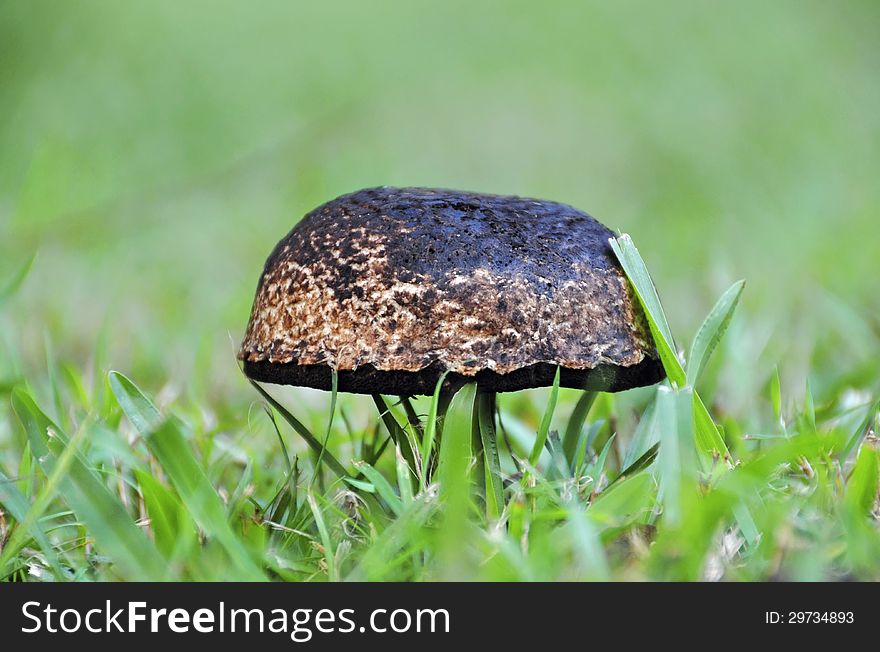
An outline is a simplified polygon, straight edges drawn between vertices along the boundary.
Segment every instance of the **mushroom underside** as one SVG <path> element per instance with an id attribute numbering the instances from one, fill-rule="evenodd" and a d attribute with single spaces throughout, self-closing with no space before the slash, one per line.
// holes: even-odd
<path id="1" fill-rule="evenodd" d="M 429 395 L 433 393 L 439 380 L 446 370 L 443 364 L 436 362 L 418 371 L 394 371 L 380 370 L 369 364 L 350 370 L 339 371 L 337 375 L 338 391 L 365 394 L 414 395 Z M 591 369 L 575 369 L 560 367 L 560 387 L 576 389 L 612 392 L 653 384 L 663 379 L 662 365 L 655 358 L 646 357 L 640 362 L 631 366 L 601 364 Z M 453 391 L 469 382 L 476 382 L 482 391 L 497 392 L 519 391 L 523 389 L 552 386 L 558 365 L 540 362 L 503 374 L 487 369 L 481 370 L 471 377 L 454 372 L 446 373 L 443 391 Z M 326 365 L 302 365 L 295 363 L 278 364 L 265 361 L 244 361 L 244 372 L 250 379 L 268 383 L 301 386 L 324 390 L 332 390 L 332 369 Z"/>

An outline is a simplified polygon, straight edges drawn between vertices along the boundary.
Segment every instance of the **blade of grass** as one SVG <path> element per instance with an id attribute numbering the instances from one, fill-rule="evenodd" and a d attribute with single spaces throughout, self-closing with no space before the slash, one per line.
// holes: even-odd
<path id="1" fill-rule="evenodd" d="M 287 448 L 279 428 L 272 409 L 267 406 L 263 406 L 279 441 L 286 470 L 284 480 L 273 497 L 269 502 L 267 508 L 261 510 L 269 513 L 269 520 L 276 523 L 280 522 L 291 503 L 296 504 L 296 498 L 298 487 L 298 458 L 293 458 L 295 462 L 291 463 Z M 237 488 L 229 502 L 230 507 L 234 506 L 236 499 L 244 494 L 244 490 L 251 479 L 245 477 L 253 470 L 253 464 L 250 462 Z M 231 514 L 231 510 L 226 510 Z"/>
<path id="2" fill-rule="evenodd" d="M 594 478 L 594 486 L 599 484 L 600 478 L 605 470 L 607 458 L 617 434 L 613 433 L 608 439 L 594 462 L 590 464 L 587 470 L 587 473 Z"/>
<path id="3" fill-rule="evenodd" d="M 313 450 L 319 454 L 324 448 L 319 440 L 312 434 L 310 430 L 295 417 L 282 405 L 269 394 L 256 382 L 250 381 L 251 383 L 263 397 L 288 423 Z M 349 475 L 344 466 L 328 451 L 324 453 L 324 462 L 341 480 Z M 125 377 L 115 372 L 110 372 L 121 378 Z"/>
<path id="4" fill-rule="evenodd" d="M 693 430 L 698 449 L 710 459 L 720 457 L 726 461 L 730 461 L 730 453 L 717 426 L 699 395 L 696 391 L 692 391 L 692 400 Z"/>
<path id="5" fill-rule="evenodd" d="M 110 385 L 117 402 L 125 415 L 136 431 L 143 435 L 150 432 L 163 421 L 162 415 L 152 402 L 130 379 L 118 372 L 110 371 L 108 376 Z"/>
<path id="6" fill-rule="evenodd" d="M 880 539 L 872 513 L 875 505 L 878 493 L 878 474 L 880 474 L 880 453 L 870 445 L 864 443 L 859 449 L 855 464 L 846 485 L 840 519 L 844 530 L 846 555 L 854 569 L 868 571 L 876 568 L 876 561 L 880 552 Z"/>
<path id="7" fill-rule="evenodd" d="M 219 497 L 201 467 L 195 459 L 177 425 L 173 420 L 163 421 L 159 411 L 146 395 L 128 378 L 117 372 L 110 372 L 111 387 L 124 413 L 146 442 L 148 447 L 164 470 L 190 514 L 210 536 L 215 537 L 228 553 L 238 579 L 265 580 L 262 571 L 251 558 L 247 550 L 232 530 L 226 519 L 226 511 Z"/>
<path id="8" fill-rule="evenodd" d="M 684 494 L 696 481 L 694 465 L 692 459 L 693 443 L 693 404 L 692 391 L 688 388 L 681 390 L 672 390 L 666 387 L 660 387 L 657 396 L 657 423 L 660 433 L 660 447 L 658 455 L 658 463 L 661 486 L 664 523 L 670 526 L 678 525 L 683 517 Z"/>
<path id="9" fill-rule="evenodd" d="M 249 552 L 228 523 L 224 506 L 203 470 L 192 454 L 176 423 L 170 419 L 145 435 L 148 446 L 167 475 L 190 514 L 208 535 L 216 539 L 228 553 L 234 572 L 230 578 L 251 581 L 266 580 L 263 572 L 253 560 Z"/>
<path id="10" fill-rule="evenodd" d="M 423 426 L 409 396 L 401 395 L 399 399 L 407 418 L 408 423 L 417 437 L 419 442 L 421 442 L 423 437 Z"/>
<path id="11" fill-rule="evenodd" d="M 410 482 L 411 476 L 402 453 L 399 449 L 395 449 L 395 468 L 398 490 L 400 493 L 401 499 L 406 507 L 412 502 L 414 496 L 412 483 Z"/>
<path id="12" fill-rule="evenodd" d="M 479 428 L 483 446 L 486 466 L 486 484 L 487 512 L 490 518 L 498 518 L 503 508 L 503 488 L 500 462 L 497 443 L 497 436 L 494 419 L 495 413 L 495 393 L 478 392 L 476 397 Z"/>
<path id="13" fill-rule="evenodd" d="M 655 424 L 656 418 L 656 392 L 655 399 L 650 401 L 641 416 L 628 446 L 627 451 L 622 464 L 624 468 L 630 466 L 658 441 L 659 434 Z"/>
<path id="14" fill-rule="evenodd" d="M 141 470 L 135 470 L 135 475 L 150 521 L 150 528 L 153 534 L 156 545 L 166 558 L 170 559 L 179 544 L 180 539 L 187 536 L 195 537 L 196 533 L 193 522 L 187 518 L 182 505 L 176 495 L 150 474 Z"/>
<path id="15" fill-rule="evenodd" d="M 838 458 L 842 461 L 848 460 L 852 452 L 858 448 L 871 429 L 873 423 L 880 411 L 880 399 L 868 408 L 867 412 L 865 417 L 841 450 Z"/>
<path id="16" fill-rule="evenodd" d="M 328 529 L 321 510 L 312 492 L 308 491 L 306 495 L 306 499 L 314 518 L 322 544 L 325 562 L 327 566 L 327 574 L 329 581 L 338 581 L 335 560 L 335 551 L 333 547 L 333 542 Z"/>
<path id="17" fill-rule="evenodd" d="M 598 393 L 590 391 L 584 391 L 579 398 L 573 410 L 568 422 L 563 438 L 563 449 L 567 462 L 571 468 L 574 464 L 574 459 L 578 444 L 586 419 L 591 408 L 594 403 Z"/>
<path id="18" fill-rule="evenodd" d="M 750 547 L 758 545 L 760 541 L 760 531 L 755 523 L 748 505 L 744 501 L 740 501 L 734 506 L 733 511 L 739 529 L 747 543 Z"/>
<path id="19" fill-rule="evenodd" d="M 628 278 L 643 309 L 660 358 L 670 382 L 679 387 L 684 387 L 687 383 L 687 377 L 677 356 L 673 337 L 655 287 L 643 260 L 629 235 L 624 234 L 617 238 L 610 238 L 609 242 Z"/>
<path id="20" fill-rule="evenodd" d="M 298 508 L 299 488 L 300 471 L 299 462 L 299 458 L 295 456 L 292 463 L 292 470 L 288 476 L 286 483 L 287 487 L 287 500 L 290 507 L 288 515 L 288 520 L 294 518 Z"/>
<path id="21" fill-rule="evenodd" d="M 379 394 L 373 394 L 372 398 L 380 414 L 380 417 L 395 444 L 401 451 L 412 473 L 415 474 L 417 466 L 415 460 L 410 440 L 406 432 L 397 420 L 390 408 L 385 401 L 384 397 Z"/>
<path id="22" fill-rule="evenodd" d="M 529 456 L 529 463 L 534 467 L 537 463 L 546 441 L 558 399 L 560 376 L 560 368 L 557 367 L 549 399 L 531 452 Z"/>
<path id="23" fill-rule="evenodd" d="M 70 446 L 62 431 L 40 410 L 27 393 L 17 388 L 13 393 L 13 409 L 26 430 L 31 448 L 50 480 L 47 486 L 60 488 L 63 499 L 87 526 L 98 545 L 113 562 L 126 579 L 141 580 L 154 580 L 166 577 L 166 564 L 154 546 L 137 526 L 120 501 L 97 477 L 78 456 L 76 446 L 81 440 L 75 440 Z"/>
<path id="24" fill-rule="evenodd" d="M 354 464 L 356 469 L 362 473 L 367 478 L 395 515 L 399 516 L 404 510 L 403 503 L 391 485 L 381 473 L 369 464 L 363 461 L 359 461 Z"/>
<path id="25" fill-rule="evenodd" d="M 28 500 L 18 489 L 13 481 L 0 470 L 0 505 L 17 521 L 17 527 L 4 545 L 0 559 L 0 574 L 5 574 L 7 565 L 26 543 L 25 533 L 29 534 L 38 544 L 57 580 L 67 579 L 67 575 L 61 565 L 53 547 L 42 526 L 40 518 L 55 492 L 60 478 L 65 468 L 60 464 L 56 465 L 58 478 L 46 484 L 32 505 L 28 505 Z"/>
<path id="26" fill-rule="evenodd" d="M 17 292 L 27 278 L 33 266 L 36 259 L 36 252 L 26 261 L 0 289 L 0 307 Z"/>
<path id="27" fill-rule="evenodd" d="M 322 462 L 327 449 L 332 429 L 334 418 L 336 411 L 338 383 L 338 374 L 335 368 L 332 371 L 330 412 L 325 437 L 320 449 L 315 467 L 315 472 L 310 483 L 310 487 L 319 476 Z"/>
<path id="28" fill-rule="evenodd" d="M 653 489 L 655 483 L 649 473 L 639 473 L 625 479 L 604 491 L 591 501 L 587 513 L 595 523 L 603 528 L 618 528 L 645 516 L 656 499 L 656 493 Z"/>
<path id="29" fill-rule="evenodd" d="M 659 447 L 659 441 L 652 446 L 640 457 L 630 465 L 623 469 L 619 475 L 611 484 L 613 484 L 619 481 L 646 469 L 654 463 L 658 455 Z"/>
<path id="30" fill-rule="evenodd" d="M 421 456 L 422 464 L 420 476 L 420 490 L 425 491 L 432 458 L 433 449 L 437 431 L 437 422 L 441 391 L 447 375 L 449 371 L 445 371 L 439 378 L 434 390 L 425 424 L 424 436 L 422 441 Z"/>
<path id="31" fill-rule="evenodd" d="M 694 386 L 718 343 L 723 336 L 731 320 L 741 296 L 746 282 L 740 279 L 724 292 L 710 312 L 699 329 L 693 342 L 687 364 L 687 383 Z"/>
<path id="32" fill-rule="evenodd" d="M 390 571 L 395 559 L 402 558 L 398 553 L 403 548 L 411 547 L 437 508 L 438 503 L 436 494 L 430 491 L 425 491 L 415 497 L 404 513 L 393 521 L 365 551 L 358 564 L 346 579 L 356 581 L 371 580 L 383 580 Z M 406 554 L 405 559 L 410 560 Z"/>
<path id="33" fill-rule="evenodd" d="M 816 423 L 815 404 L 809 378 L 807 378 L 805 388 L 805 394 L 803 416 L 806 421 L 806 425 L 811 431 L 816 432 Z"/>
<path id="34" fill-rule="evenodd" d="M 476 383 L 469 383 L 456 393 L 451 402 L 443 430 L 438 468 L 441 498 L 445 508 L 443 521 L 438 531 L 438 551 L 444 571 L 448 576 L 461 578 L 468 575 L 463 566 L 464 561 L 461 551 L 462 543 L 467 540 L 468 520 L 471 501 L 471 476 L 473 411 L 475 406 Z"/>
<path id="35" fill-rule="evenodd" d="M 575 455 L 572 470 L 577 471 L 584 467 L 587 457 L 587 452 L 592 446 L 599 433 L 604 427 L 605 423 L 603 419 L 591 423 L 586 432 L 581 437 Z"/>
<path id="36" fill-rule="evenodd" d="M 785 423 L 782 414 L 782 406 L 781 385 L 778 366 L 776 367 L 770 381 L 770 398 L 776 420 L 784 434 L 786 433 Z"/>
<path id="37" fill-rule="evenodd" d="M 859 451 L 855 466 L 847 482 L 844 501 L 848 508 L 865 517 L 869 517 L 873 508 L 878 495 L 878 480 L 880 480 L 880 454 L 869 445 L 862 445 Z"/>

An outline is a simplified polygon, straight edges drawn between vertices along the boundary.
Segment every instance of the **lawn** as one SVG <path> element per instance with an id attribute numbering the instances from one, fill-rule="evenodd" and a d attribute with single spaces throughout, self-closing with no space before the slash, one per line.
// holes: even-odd
<path id="1" fill-rule="evenodd" d="M 880 416 L 880 183 L 880 81 L 880 10 L 875 2 L 604 3 L 458 2 L 187 3 L 9 2 L 0 3 L 0 576 L 7 580 L 436 580 L 745 580 L 880 579 L 878 481 Z M 622 234 L 615 247 L 649 315 L 669 379 L 659 386 L 599 395 L 552 387 L 499 395 L 497 416 L 485 413 L 473 387 L 460 391 L 446 411 L 433 397 L 381 398 L 248 383 L 235 359 L 265 256 L 306 211 L 342 193 L 375 185 L 433 186 L 540 197 L 573 204 Z M 499 465 L 469 464 L 472 443 L 497 432 Z"/>

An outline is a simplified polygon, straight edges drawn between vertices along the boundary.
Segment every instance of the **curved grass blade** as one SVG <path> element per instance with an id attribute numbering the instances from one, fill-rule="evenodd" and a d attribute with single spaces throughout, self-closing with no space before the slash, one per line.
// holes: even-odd
<path id="1" fill-rule="evenodd" d="M 698 449 L 703 453 L 711 458 L 720 457 L 726 461 L 730 461 L 730 453 L 719 430 L 698 393 L 693 390 L 692 397 L 693 430 Z"/>
<path id="2" fill-rule="evenodd" d="M 33 254 L 13 275 L 0 290 L 0 307 L 15 294 L 27 278 L 31 270 L 36 259 L 36 254 Z"/>
<path id="3" fill-rule="evenodd" d="M 287 422 L 314 451 L 320 454 L 323 449 L 321 442 L 312 434 L 310 430 L 295 417 L 282 405 L 254 381 L 250 381 L 251 383 L 263 397 L 276 411 L 278 411 Z M 324 461 L 327 465 L 340 479 L 344 479 L 348 474 L 344 466 L 328 451 L 324 455 Z M 117 374 L 121 377 L 124 378 L 121 374 Z"/>
<path id="4" fill-rule="evenodd" d="M 684 387 L 688 381 L 683 368 L 675 353 L 675 344 L 655 286 L 638 251 L 629 235 L 624 234 L 617 238 L 610 238 L 609 242 L 627 276 L 644 311 L 661 360 L 669 380 L 678 387 Z"/>
<path id="5" fill-rule="evenodd" d="M 584 424 L 591 408 L 594 403 L 598 393 L 590 391 L 584 391 L 579 398 L 573 410 L 568 422 L 563 438 L 563 449 L 567 462 L 571 468 L 574 464 L 575 455 L 578 448 L 578 442 L 581 436 Z"/>
<path id="6" fill-rule="evenodd" d="M 558 399 L 560 379 L 560 368 L 557 367 L 549 399 L 531 452 L 529 456 L 529 463 L 534 467 L 537 463 L 548 436 L 551 423 Z"/>
<path id="7" fill-rule="evenodd" d="M 379 394 L 373 394 L 372 398 L 380 414 L 380 416 L 397 448 L 400 449 L 412 473 L 415 474 L 417 467 L 411 443 L 409 437 L 404 429 L 400 424 L 385 401 L 384 397 Z"/>
<path id="8" fill-rule="evenodd" d="M 359 461 L 354 464 L 355 468 L 362 473 L 373 486 L 378 493 L 385 501 L 394 514 L 398 516 L 403 512 L 404 506 L 402 501 L 391 485 L 381 473 L 369 464 L 363 461 Z"/>
<path id="9" fill-rule="evenodd" d="M 404 409 L 408 422 L 413 431 L 417 436 L 420 443 L 423 436 L 423 426 L 409 396 L 403 395 L 398 396 L 400 403 Z"/>
<path id="10" fill-rule="evenodd" d="M 611 482 L 611 485 L 648 468 L 654 463 L 657 457 L 659 448 L 659 441 L 652 446 L 640 457 L 634 462 L 623 470 L 614 481 Z"/>
<path id="11" fill-rule="evenodd" d="M 700 327 L 694 340 L 687 363 L 687 382 L 691 385 L 695 385 L 716 346 L 723 336 L 727 329 L 737 306 L 745 286 L 745 280 L 740 280 L 735 283 L 723 293 Z"/>
<path id="12" fill-rule="evenodd" d="M 599 479 L 605 470 L 606 460 L 616 437 L 616 433 L 614 433 L 607 440 L 600 453 L 592 463 L 587 468 L 586 473 L 594 478 L 597 485 L 599 483 Z"/>
<path id="13" fill-rule="evenodd" d="M 425 490 L 429 473 L 433 449 L 437 431 L 437 422 L 441 390 L 446 378 L 448 371 L 444 371 L 438 380 L 431 401 L 428 414 L 425 425 L 421 451 L 421 458 L 422 464 L 420 476 L 420 486 L 421 492 Z"/>

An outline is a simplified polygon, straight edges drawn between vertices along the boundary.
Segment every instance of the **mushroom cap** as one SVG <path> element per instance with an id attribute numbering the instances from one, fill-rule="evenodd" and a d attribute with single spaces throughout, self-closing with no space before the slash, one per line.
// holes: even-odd
<path id="1" fill-rule="evenodd" d="M 341 196 L 309 212 L 276 247 L 266 262 L 239 355 L 246 375 L 254 380 L 329 390 L 335 368 L 339 391 L 412 395 L 432 393 L 444 372 L 448 390 L 475 380 L 485 391 L 510 391 L 551 385 L 558 365 L 561 386 L 606 391 L 617 391 L 658 382 L 664 375 L 644 315 L 607 242 L 615 234 L 590 216 L 570 206 L 542 200 L 437 189 L 379 187 Z"/>

